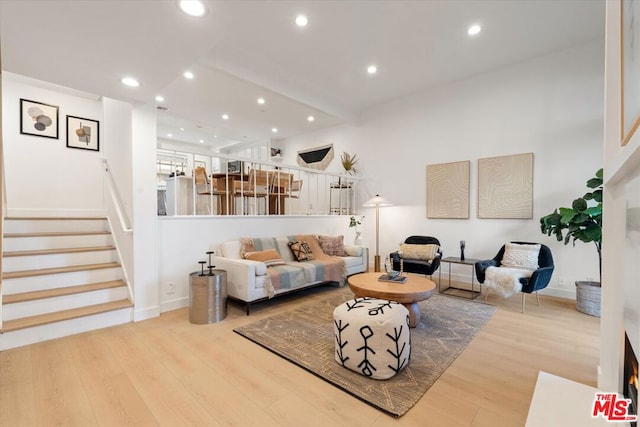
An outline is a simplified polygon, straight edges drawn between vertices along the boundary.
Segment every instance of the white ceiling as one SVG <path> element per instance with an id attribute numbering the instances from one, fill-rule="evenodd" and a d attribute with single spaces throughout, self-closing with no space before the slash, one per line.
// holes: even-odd
<path id="1" fill-rule="evenodd" d="M 604 0 L 403 1 L 399 0 L 339 1 L 206 1 L 210 12 L 202 18 L 189 17 L 178 10 L 177 1 L 117 0 L 23 1 L 0 0 L 0 50 L 3 70 L 100 95 L 131 102 L 156 104 L 154 95 L 163 94 L 168 111 L 158 112 L 159 137 L 171 132 L 174 139 L 220 146 L 236 141 L 247 143 L 295 135 L 343 123 L 357 124 L 364 110 L 412 93 L 604 37 Z M 143 86 L 133 89 L 124 87 L 119 80 L 127 74 L 140 80 Z M 300 29 L 294 23 L 296 14 L 307 14 L 310 25 Z M 465 30 L 475 22 L 483 27 L 481 34 L 469 37 Z M 374 77 L 366 74 L 366 66 L 375 62 L 379 71 Z M 181 74 L 188 69 L 197 76 L 189 82 Z M 256 103 L 258 96 L 267 100 L 262 107 Z M 230 114 L 228 122 L 221 119 L 222 113 Z M 312 114 L 316 119 L 312 124 L 305 119 Z"/>

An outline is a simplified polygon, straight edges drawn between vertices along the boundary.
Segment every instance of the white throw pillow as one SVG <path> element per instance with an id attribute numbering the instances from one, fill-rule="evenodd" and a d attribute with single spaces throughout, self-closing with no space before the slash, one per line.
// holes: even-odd
<path id="1" fill-rule="evenodd" d="M 538 263 L 538 258 L 541 246 L 540 244 L 522 244 L 506 243 L 505 247 L 505 251 L 501 262 L 501 266 L 505 267 L 535 270 L 539 268 Z"/>
<path id="2" fill-rule="evenodd" d="M 404 259 L 409 259 L 429 261 L 433 260 L 436 256 L 439 246 L 434 244 L 411 244 L 401 243 L 399 253 Z"/>

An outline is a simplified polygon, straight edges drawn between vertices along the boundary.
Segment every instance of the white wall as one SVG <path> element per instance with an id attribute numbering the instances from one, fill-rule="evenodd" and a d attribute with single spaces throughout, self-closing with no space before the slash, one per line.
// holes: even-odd
<path id="1" fill-rule="evenodd" d="M 103 179 L 105 183 L 105 197 L 104 204 L 107 216 L 111 225 L 112 235 L 120 257 L 126 279 L 130 288 L 131 294 L 135 304 L 133 274 L 134 268 L 133 235 L 131 231 L 133 202 L 132 189 L 132 152 L 132 108 L 130 104 L 104 97 L 102 101 L 104 116 L 104 134 L 107 141 L 103 151 L 103 157 L 107 162 L 106 168 L 109 172 L 103 172 Z"/>
<path id="2" fill-rule="evenodd" d="M 551 247 L 556 265 L 553 281 L 546 292 L 575 298 L 574 280 L 598 277 L 597 253 L 593 245 L 565 246 L 540 233 L 539 219 L 559 206 L 570 206 L 572 200 L 586 193 L 585 183 L 602 165 L 603 113 L 603 42 L 594 42 L 414 95 L 366 112 L 361 126 L 343 126 L 278 142 L 278 146 L 284 149 L 285 162 L 291 162 L 298 150 L 332 142 L 337 155 L 329 170 L 340 171 L 339 155 L 344 151 L 360 156 L 360 175 L 368 179 L 359 187 L 359 204 L 378 193 L 395 205 L 380 211 L 380 251 L 382 259 L 407 236 L 413 234 L 433 235 L 440 239 L 446 256 L 459 256 L 459 240 L 466 240 L 466 256 L 473 258 L 492 258 L 504 241 L 519 240 L 542 242 Z M 477 158 L 534 152 L 534 212 L 531 220 L 477 219 Z M 470 220 L 426 219 L 426 164 L 471 160 Z M 362 207 L 365 220 L 366 244 L 372 249 L 375 244 L 375 210 Z M 559 277 L 568 285 L 558 288 Z"/>
<path id="3" fill-rule="evenodd" d="M 118 197 L 128 221 L 132 221 L 134 199 L 133 198 L 132 176 L 133 172 L 132 147 L 132 112 L 133 108 L 131 104 L 108 98 L 103 98 L 102 102 L 104 111 L 104 132 L 105 140 L 108 141 L 103 150 L 103 156 L 108 162 L 109 170 L 118 193 Z"/>
<path id="4" fill-rule="evenodd" d="M 155 149 L 156 145 L 156 120 L 155 109 L 153 105 L 134 108 L 132 114 L 132 137 L 131 158 L 135 167 L 132 171 L 132 182 L 131 189 L 133 193 L 135 202 L 133 209 L 133 242 L 134 268 L 135 320 L 141 320 L 159 315 L 160 309 L 158 278 L 157 237 L 157 206 Z"/>
<path id="5" fill-rule="evenodd" d="M 3 109 L 4 171 L 6 180 L 7 212 L 10 215 L 42 216 L 54 213 L 72 216 L 97 214 L 103 210 L 103 190 L 101 160 L 101 152 L 67 148 L 66 116 L 71 115 L 96 120 L 103 123 L 102 106 L 97 97 L 33 80 L 3 71 Z M 59 106 L 58 139 L 46 138 L 32 135 L 20 134 L 20 98 Z M 100 149 L 104 150 L 106 144 L 101 134 Z"/>

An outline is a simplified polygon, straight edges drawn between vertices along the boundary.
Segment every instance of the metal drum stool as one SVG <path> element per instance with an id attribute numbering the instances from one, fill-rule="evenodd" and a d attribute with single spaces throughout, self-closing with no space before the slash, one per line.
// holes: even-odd
<path id="1" fill-rule="evenodd" d="M 201 261 L 201 272 L 194 272 L 189 275 L 190 286 L 189 289 L 189 304 L 190 310 L 189 319 L 191 323 L 198 324 L 205 324 L 218 322 L 226 318 L 227 312 L 227 272 L 224 270 L 216 270 L 209 260 L 208 272 L 204 272 L 204 267 L 205 261 Z M 210 255 L 214 252 L 207 252 L 211 261 Z"/>

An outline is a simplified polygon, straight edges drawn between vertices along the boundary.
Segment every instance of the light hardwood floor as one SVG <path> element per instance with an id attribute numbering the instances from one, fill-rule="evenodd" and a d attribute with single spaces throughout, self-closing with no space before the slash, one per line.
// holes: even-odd
<path id="1" fill-rule="evenodd" d="M 322 287 L 255 306 L 250 317 L 245 316 L 242 307 L 230 303 L 228 316 L 223 322 L 207 325 L 190 325 L 186 308 L 166 313 L 155 319 L 110 328 L 6 351 L 0 353 L 0 426 L 155 426 L 390 426 L 524 426 L 537 375 L 540 370 L 595 386 L 598 360 L 599 320 L 576 311 L 574 301 L 541 296 L 541 308 L 535 305 L 535 296 L 529 296 L 526 315 L 520 313 L 520 295 L 507 300 L 491 295 L 488 302 L 498 305 L 497 312 L 466 349 L 407 414 L 397 420 L 388 416 L 233 332 L 233 328 L 338 292 L 350 293 L 348 288 Z"/>

